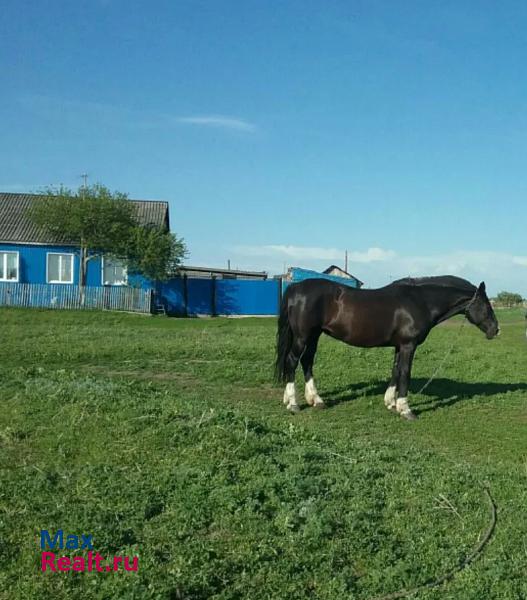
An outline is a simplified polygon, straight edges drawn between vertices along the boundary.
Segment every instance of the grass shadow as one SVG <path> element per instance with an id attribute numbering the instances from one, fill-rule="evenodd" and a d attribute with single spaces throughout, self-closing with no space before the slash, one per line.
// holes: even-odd
<path id="1" fill-rule="evenodd" d="M 366 397 L 380 395 L 380 394 L 384 395 L 387 385 L 386 381 L 372 381 L 366 382 L 353 383 L 344 387 L 337 388 L 330 390 L 320 390 L 321 396 L 328 407 L 332 407 L 342 403 L 344 403 Z"/>
<path id="2" fill-rule="evenodd" d="M 527 391 L 527 383 L 520 382 L 510 383 L 482 382 L 466 382 L 443 378 L 439 378 L 433 380 L 427 388 L 421 393 L 428 398 L 415 406 L 415 413 L 419 414 L 436 410 L 457 404 L 458 402 L 476 397 L 489 397 L 510 392 L 521 391 Z M 412 381 L 410 392 L 416 393 L 426 383 L 427 379 L 416 379 Z"/>
<path id="3" fill-rule="evenodd" d="M 478 396 L 488 397 L 509 392 L 522 391 L 527 391 L 527 383 L 520 382 L 514 383 L 500 383 L 490 382 L 474 383 L 442 378 L 438 378 L 433 380 L 421 394 L 427 398 L 415 405 L 415 413 L 419 414 L 454 405 L 461 401 Z M 328 407 L 355 400 L 364 397 L 383 395 L 388 385 L 387 381 L 376 381 L 353 383 L 348 386 L 325 391 L 323 390 L 322 396 Z M 423 378 L 413 378 L 410 385 L 410 394 L 416 394 L 428 380 Z"/>

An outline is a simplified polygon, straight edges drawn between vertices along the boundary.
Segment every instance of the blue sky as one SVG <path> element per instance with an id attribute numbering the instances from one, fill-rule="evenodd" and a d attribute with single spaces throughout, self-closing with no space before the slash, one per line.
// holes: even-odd
<path id="1" fill-rule="evenodd" d="M 492 294 L 504 288 L 527 295 L 526 199 L 527 101 L 527 4 L 523 2 L 375 1 L 159 1 L 152 3 L 119 0 L 25 1 L 3 0 L 0 28 L 0 190 L 33 192 L 48 184 L 80 185 L 80 174 L 137 198 L 169 200 L 173 230 L 187 240 L 190 264 L 227 265 L 280 272 L 285 264 L 317 268 L 343 263 L 345 248 L 350 252 L 350 270 L 372 288 L 399 276 L 453 273 L 475 281 L 485 279 Z"/>

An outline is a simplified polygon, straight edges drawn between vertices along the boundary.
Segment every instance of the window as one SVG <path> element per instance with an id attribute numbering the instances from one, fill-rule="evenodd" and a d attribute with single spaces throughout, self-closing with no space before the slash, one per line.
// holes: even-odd
<path id="1" fill-rule="evenodd" d="M 19 277 L 19 252 L 8 252 L 2 251 L 0 254 L 0 281 L 18 281 Z"/>
<path id="2" fill-rule="evenodd" d="M 103 285 L 127 285 L 127 272 L 126 265 L 118 259 L 103 257 Z"/>
<path id="3" fill-rule="evenodd" d="M 47 258 L 47 283 L 73 283 L 73 255 L 71 254 L 48 253 Z"/>

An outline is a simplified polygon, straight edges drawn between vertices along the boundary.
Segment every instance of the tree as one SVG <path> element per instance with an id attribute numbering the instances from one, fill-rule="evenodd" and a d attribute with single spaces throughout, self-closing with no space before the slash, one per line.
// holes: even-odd
<path id="1" fill-rule="evenodd" d="M 157 280 L 165 280 L 177 273 L 183 259 L 187 253 L 184 241 L 169 232 L 164 231 L 159 228 L 150 226 L 144 227 L 137 226 L 132 231 L 129 248 L 127 255 L 128 270 L 133 273 L 139 273 L 150 279 Z"/>
<path id="2" fill-rule="evenodd" d="M 519 305 L 523 303 L 523 299 L 521 295 L 517 293 L 513 293 L 505 291 L 502 291 L 497 295 L 496 300 L 499 304 L 510 308 L 511 307 Z"/>
<path id="3" fill-rule="evenodd" d="M 76 244 L 79 248 L 80 265 L 79 274 L 79 285 L 82 289 L 86 284 L 87 265 L 90 261 L 105 254 L 121 260 L 126 263 L 131 271 L 155 279 L 166 279 L 175 273 L 186 253 L 186 248 L 183 240 L 160 228 L 142 226 L 138 221 L 134 204 L 128 200 L 127 195 L 120 192 L 112 192 L 103 185 L 96 184 L 91 186 L 82 186 L 76 193 L 64 187 L 58 189 L 48 188 L 42 192 L 44 197 L 33 205 L 30 216 L 35 223 L 42 227 L 57 239 Z"/>

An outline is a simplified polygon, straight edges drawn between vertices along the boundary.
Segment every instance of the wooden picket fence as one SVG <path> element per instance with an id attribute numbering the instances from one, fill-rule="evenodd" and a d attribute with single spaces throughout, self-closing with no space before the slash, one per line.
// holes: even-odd
<path id="1" fill-rule="evenodd" d="M 123 286 L 86 287 L 82 290 L 76 285 L 14 283 L 0 282 L 0 306 L 10 306 L 59 309 L 96 309 L 145 313 L 150 313 L 152 305 L 152 291 Z"/>

